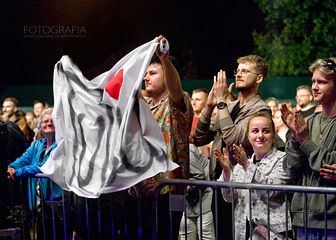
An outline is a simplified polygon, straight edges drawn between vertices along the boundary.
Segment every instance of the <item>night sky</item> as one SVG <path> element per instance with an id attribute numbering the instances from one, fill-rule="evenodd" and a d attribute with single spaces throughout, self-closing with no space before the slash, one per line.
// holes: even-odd
<path id="1" fill-rule="evenodd" d="M 252 30 L 263 30 L 263 17 L 255 2 L 251 0 L 237 1 L 209 0 L 145 0 L 141 1 L 131 0 L 94 0 L 42 1 L 2 0 L 0 4 L 1 23 L 1 41 L 2 51 L 0 92 L 4 91 L 7 87 L 17 84 L 52 84 L 53 65 L 65 54 L 69 55 L 79 66 L 87 77 L 91 78 L 112 67 L 114 63 L 131 50 L 161 34 L 168 38 L 171 48 L 171 54 L 175 56 L 181 67 L 189 58 L 195 63 L 198 78 L 211 78 L 221 68 L 227 69 L 231 78 L 236 58 L 253 52 Z M 39 25 L 49 29 L 56 26 L 71 27 L 84 30 L 85 33 L 77 37 L 74 32 L 71 36 L 57 37 L 55 33 L 51 38 L 45 34 L 37 38 L 35 34 L 31 34 Z"/>

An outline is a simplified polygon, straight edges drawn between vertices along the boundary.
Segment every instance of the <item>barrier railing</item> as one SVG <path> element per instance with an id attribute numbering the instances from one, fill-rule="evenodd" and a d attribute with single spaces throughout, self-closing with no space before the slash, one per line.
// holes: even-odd
<path id="1" fill-rule="evenodd" d="M 97 207 L 94 208 L 94 213 L 91 204 L 91 199 L 84 199 L 79 205 L 81 208 L 80 212 L 84 225 L 79 229 L 75 227 L 70 220 L 71 205 L 74 203 L 73 194 L 65 192 L 60 199 L 52 199 L 49 201 L 42 201 L 40 211 L 31 211 L 29 225 L 24 219 L 24 212 L 20 213 L 22 220 L 20 226 L 12 226 L 9 228 L 0 230 L 0 238 L 6 236 L 11 239 L 51 239 L 55 240 L 60 239 L 76 239 L 76 232 L 83 231 L 81 239 L 106 239 L 103 231 L 109 230 L 110 235 L 109 239 L 129 239 L 126 216 L 120 221 L 124 224 L 115 231 L 115 223 L 111 220 L 103 217 L 103 206 L 99 200 L 96 201 Z M 153 205 L 154 213 L 153 217 L 154 225 L 152 239 L 158 240 L 158 225 L 161 221 L 158 218 L 158 199 L 160 190 L 166 186 L 177 186 L 181 187 L 194 186 L 198 189 L 200 205 L 200 218 L 202 218 L 202 188 L 209 187 L 213 189 L 216 200 L 214 204 L 215 213 L 214 217 L 215 223 L 215 232 L 217 237 L 220 227 L 218 224 L 218 214 L 217 193 L 223 189 L 230 189 L 232 199 L 235 190 L 240 189 L 247 189 L 250 195 L 252 190 L 267 191 L 267 218 L 266 225 L 270 230 L 270 219 L 269 192 L 274 191 L 283 192 L 285 196 L 286 208 L 286 224 L 285 239 L 289 239 L 291 225 L 287 222 L 290 196 L 293 192 L 304 193 L 304 221 L 307 223 L 307 198 L 308 194 L 324 194 L 325 202 L 324 208 L 325 232 L 326 234 L 328 226 L 327 219 L 327 195 L 336 195 L 336 188 L 322 187 L 307 187 L 288 185 L 270 185 L 222 182 L 186 180 L 165 180 L 155 191 L 153 197 Z M 175 194 L 169 192 L 170 200 L 170 211 L 187 211 L 187 203 L 185 200 L 185 195 L 180 195 L 177 199 Z M 139 226 L 138 227 L 137 239 L 144 239 L 142 235 L 141 210 L 140 194 L 134 188 L 137 201 L 137 214 Z M 234 207 L 235 202 L 232 201 L 232 217 L 231 222 L 234 227 L 235 222 Z M 175 203 L 180 200 L 183 201 L 183 207 Z M 46 208 L 42 206 L 49 206 L 50 213 L 46 214 Z M 253 216 L 250 203 L 249 209 L 250 213 L 250 217 Z M 235 228 L 232 228 L 232 236 L 235 237 Z M 201 240 L 203 235 L 201 226 L 200 232 Z M 305 225 L 305 233 L 307 233 L 307 224 Z M 270 232 L 268 231 L 268 239 L 270 239 Z M 171 230 L 167 235 L 172 236 Z M 250 236 L 252 236 L 252 231 L 250 228 Z M 38 177 L 43 177 L 43 175 L 38 175 Z M 42 221 L 36 221 L 37 218 Z M 126 195 L 125 199 L 130 196 Z M 93 235 L 91 231 L 95 232 Z"/>
<path id="2" fill-rule="evenodd" d="M 216 195 L 218 190 L 226 188 L 230 189 L 232 200 L 233 198 L 234 190 L 239 189 L 244 189 L 249 190 L 250 198 L 249 206 L 250 220 L 252 216 L 251 209 L 251 190 L 262 190 L 267 192 L 267 226 L 270 230 L 270 220 L 269 191 L 275 191 L 282 192 L 285 194 L 286 210 L 286 226 L 285 239 L 289 239 L 289 227 L 287 219 L 288 217 L 287 213 L 289 208 L 289 204 L 290 194 L 297 192 L 304 194 L 304 222 L 305 234 L 307 238 L 307 194 L 323 194 L 325 199 L 324 204 L 324 216 L 325 224 L 324 233 L 327 234 L 327 195 L 336 195 L 336 188 L 326 187 L 311 187 L 288 185 L 269 185 L 246 183 L 220 182 L 197 180 L 199 181 L 191 180 L 183 180 L 169 179 L 161 183 L 155 191 L 153 202 L 153 208 L 157 209 L 157 203 L 160 190 L 166 186 L 179 186 L 181 187 L 194 186 L 199 188 L 199 195 L 200 201 L 202 201 L 201 192 L 201 187 L 211 187 Z M 153 240 L 158 240 L 158 224 L 159 222 L 157 210 L 152 218 L 154 218 L 155 227 L 153 233 Z M 234 211 L 234 200 L 231 204 L 232 210 L 232 225 L 235 226 Z M 218 213 L 217 197 L 215 197 L 215 213 Z M 215 221 L 216 225 L 215 228 L 216 232 L 216 236 L 218 236 L 218 228 L 221 227 L 217 225 L 218 221 Z M 235 235 L 235 228 L 232 226 L 232 232 L 233 240 Z M 218 220 L 218 215 L 215 214 L 214 219 Z M 270 231 L 268 231 L 268 239 L 270 239 Z M 186 212 L 187 205 L 186 202 L 184 211 Z M 200 210 L 200 217 L 202 214 L 202 208 Z M 170 200 L 170 204 L 174 204 L 174 202 Z M 252 235 L 251 228 L 250 230 L 250 237 Z M 201 227 L 201 234 L 202 232 L 202 225 Z M 200 204 L 200 209 L 202 205 Z"/>

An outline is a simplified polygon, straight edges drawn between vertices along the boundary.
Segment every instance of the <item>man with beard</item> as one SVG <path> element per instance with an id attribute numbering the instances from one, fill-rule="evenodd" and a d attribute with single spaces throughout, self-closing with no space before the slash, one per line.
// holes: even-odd
<path id="1" fill-rule="evenodd" d="M 268 112 L 271 116 L 271 111 L 269 107 L 261 98 L 259 94 L 259 88 L 266 77 L 268 69 L 268 65 L 265 59 L 256 55 L 248 55 L 237 59 L 238 67 L 234 73 L 235 79 L 235 87 L 238 91 L 238 95 L 236 100 L 230 101 L 230 94 L 227 83 L 226 72 L 221 69 L 214 78 L 213 86 L 210 92 L 204 109 L 199 120 L 194 135 L 194 145 L 199 146 L 207 144 L 213 140 L 213 143 L 210 158 L 210 178 L 213 180 L 218 179 L 222 171 L 221 167 L 216 163 L 216 159 L 214 155 L 213 148 L 221 149 L 224 147 L 229 147 L 234 144 L 243 146 L 248 156 L 251 156 L 253 151 L 246 136 L 247 124 L 250 117 L 257 112 L 262 111 Z M 219 207 L 213 210 L 218 212 L 219 219 L 215 219 L 218 226 L 225 226 L 226 229 L 218 228 L 221 231 L 216 239 L 230 239 L 232 232 L 229 220 L 222 224 L 221 222 L 225 215 L 226 220 L 231 213 L 230 204 L 224 203 L 222 197 L 217 197 Z M 218 111 L 217 116 L 213 119 L 210 118 L 216 106 Z M 280 139 L 280 144 L 283 143 Z"/>
<path id="2" fill-rule="evenodd" d="M 266 111 L 271 114 L 270 108 L 261 98 L 259 94 L 259 87 L 265 79 L 268 69 L 268 65 L 265 59 L 256 55 L 247 55 L 249 56 L 240 57 L 237 61 L 239 65 L 234 74 L 236 79 L 235 83 L 235 87 L 238 91 L 238 96 L 236 100 L 232 101 L 228 101 L 229 95 L 225 71 L 220 70 L 214 78 L 213 86 L 210 92 L 204 109 L 199 120 L 194 136 L 194 141 L 195 145 L 200 146 L 207 144 L 214 139 L 214 141 L 212 149 L 216 148 L 229 147 L 234 143 L 238 145 L 241 144 L 250 157 L 252 154 L 252 150 L 246 138 L 247 123 L 250 116 L 259 111 Z M 212 168 L 211 170 L 212 179 L 215 179 L 215 173 L 216 159 L 211 151 Z M 211 119 L 212 112 L 217 107 L 218 113 L 215 119 Z"/>
<path id="3" fill-rule="evenodd" d="M 298 112 L 305 118 L 315 112 L 316 106 L 314 106 L 313 101 L 313 97 L 312 92 L 310 87 L 305 85 L 300 85 L 302 86 L 297 87 L 296 92 L 296 98 L 297 106 L 299 107 Z"/>
<path id="4" fill-rule="evenodd" d="M 18 107 L 19 103 L 17 99 L 12 97 L 8 97 L 4 99 L 2 107 L 2 117 L 1 115 L 2 121 L 8 121 L 15 122 L 17 121 L 17 117 L 16 114 L 18 110 Z"/>

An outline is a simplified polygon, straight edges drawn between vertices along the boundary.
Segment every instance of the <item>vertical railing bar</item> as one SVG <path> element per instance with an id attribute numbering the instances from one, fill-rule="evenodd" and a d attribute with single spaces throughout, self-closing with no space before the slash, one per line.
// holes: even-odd
<path id="1" fill-rule="evenodd" d="M 252 198 L 251 189 L 249 189 L 249 224 L 250 238 L 251 240 L 253 239 L 252 234 L 252 202 L 251 204 Z"/>
<path id="2" fill-rule="evenodd" d="M 198 188 L 199 199 L 200 213 L 200 240 L 203 240 L 203 219 L 202 212 L 203 214 L 202 203 L 202 195 L 201 190 L 202 189 Z M 196 221 L 196 225 L 197 227 L 197 223 Z"/>
<path id="3" fill-rule="evenodd" d="M 269 200 L 270 194 L 268 189 L 267 191 L 267 224 L 268 232 L 267 230 L 268 235 L 268 239 L 272 239 L 270 237 L 271 226 L 270 228 L 270 211 Z"/>
<path id="4" fill-rule="evenodd" d="M 62 191 L 62 203 L 63 201 L 62 207 L 63 223 L 64 239 L 67 239 L 67 231 L 66 220 L 68 220 L 68 216 L 66 214 L 65 207 L 66 209 L 66 204 L 67 204 L 65 200 L 64 191 Z"/>
<path id="5" fill-rule="evenodd" d="M 324 194 L 324 211 L 325 227 L 324 231 L 325 233 L 325 239 L 327 239 L 327 194 Z"/>
<path id="6" fill-rule="evenodd" d="M 53 193 L 53 183 L 52 181 L 48 181 L 50 185 L 51 193 L 51 201 L 52 217 L 52 226 L 53 240 L 56 240 L 56 231 L 55 214 L 55 205 Z"/>
<path id="7" fill-rule="evenodd" d="M 235 200 L 234 195 L 234 190 L 231 186 L 230 188 L 231 200 L 231 208 L 232 220 L 231 218 L 232 224 L 232 236 L 234 240 L 235 238 L 235 211 L 234 211 L 235 209 L 234 204 Z"/>
<path id="8" fill-rule="evenodd" d="M 43 239 L 46 240 L 45 222 L 44 209 L 43 193 L 42 189 L 41 178 L 38 178 L 38 180 L 37 184 L 39 184 L 40 193 L 39 191 L 40 197 L 39 195 L 40 199 L 41 211 L 42 215 L 42 219 L 43 233 Z"/>
<path id="9" fill-rule="evenodd" d="M 308 225 L 307 216 L 307 193 L 304 193 L 304 221 L 305 235 L 305 239 L 308 240 L 308 234 L 307 227 L 308 229 L 307 223 Z"/>
<path id="10" fill-rule="evenodd" d="M 188 240 L 187 224 L 188 212 L 188 207 L 189 209 L 188 202 L 186 200 L 186 191 L 188 190 L 185 190 L 184 193 L 184 198 L 185 200 L 184 205 L 185 209 L 184 214 L 185 218 L 184 216 L 184 229 L 185 239 Z"/>
<path id="11" fill-rule="evenodd" d="M 286 190 L 285 195 L 285 211 L 286 211 L 285 215 L 286 221 L 285 220 L 286 224 L 286 239 L 288 239 L 288 193 Z"/>
<path id="12" fill-rule="evenodd" d="M 215 197 L 214 195 L 215 203 L 215 219 L 216 231 L 215 229 L 216 233 L 216 237 L 218 238 L 218 200 L 217 202 L 218 194 L 218 188 L 216 187 L 214 192 L 215 194 L 214 193 Z"/>

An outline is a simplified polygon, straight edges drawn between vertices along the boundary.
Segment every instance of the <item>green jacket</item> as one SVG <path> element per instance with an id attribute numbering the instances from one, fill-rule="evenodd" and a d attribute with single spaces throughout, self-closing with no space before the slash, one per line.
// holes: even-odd
<path id="1" fill-rule="evenodd" d="M 297 182 L 303 186 L 307 186 L 336 187 L 336 181 L 329 181 L 322 178 L 319 173 L 321 166 L 325 164 L 332 164 L 336 163 L 336 120 L 330 123 L 331 126 L 330 131 L 324 134 L 320 144 L 317 144 L 310 140 L 305 141 L 302 145 L 293 139 L 289 140 L 286 145 L 286 155 L 283 164 L 285 172 L 291 176 L 296 178 Z M 308 228 L 315 228 L 324 229 L 325 225 L 324 213 L 325 199 L 323 194 L 307 194 L 307 212 Z M 295 192 L 292 201 L 291 208 L 293 215 L 293 225 L 304 227 L 304 194 Z M 336 229 L 336 195 L 328 195 L 326 200 L 327 204 L 327 229 Z M 312 115 L 308 120 L 309 131 L 311 136 L 313 124 L 318 124 L 317 119 L 321 118 L 321 113 L 317 113 Z"/>

